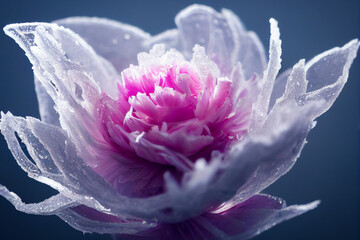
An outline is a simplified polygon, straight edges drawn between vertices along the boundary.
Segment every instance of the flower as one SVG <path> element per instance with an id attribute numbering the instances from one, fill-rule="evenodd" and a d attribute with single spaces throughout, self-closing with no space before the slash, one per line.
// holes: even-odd
<path id="1" fill-rule="evenodd" d="M 360 45 L 356 39 L 341 48 L 335 48 L 323 53 L 306 63 L 302 59 L 290 70 L 277 77 L 281 64 L 281 42 L 276 20 L 271 20 L 270 56 L 267 64 L 263 48 L 254 33 L 246 31 L 238 18 L 228 10 L 217 13 L 209 7 L 194 5 L 179 13 L 176 19 L 177 28 L 152 37 L 134 27 L 99 18 L 68 18 L 52 24 L 42 23 L 13 24 L 6 27 L 5 32 L 16 40 L 25 51 L 33 66 L 41 119 L 15 117 L 10 113 L 2 114 L 0 128 L 17 162 L 31 177 L 56 189 L 60 193 L 38 204 L 24 204 L 17 195 L 1 186 L 0 193 L 20 211 L 35 214 L 55 214 L 80 231 L 116 234 L 118 239 L 247 239 L 283 221 L 315 208 L 319 201 L 304 205 L 287 207 L 284 200 L 260 193 L 292 167 L 301 151 L 307 134 L 314 125 L 314 120 L 331 106 L 345 84 L 350 66 Z M 21 147 L 17 137 L 26 145 L 28 154 Z"/>

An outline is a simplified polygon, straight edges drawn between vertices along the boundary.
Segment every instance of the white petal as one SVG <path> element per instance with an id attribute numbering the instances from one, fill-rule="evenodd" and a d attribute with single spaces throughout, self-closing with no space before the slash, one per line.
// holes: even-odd
<path id="1" fill-rule="evenodd" d="M 273 107 L 274 105 L 276 100 L 282 96 L 283 96 L 288 78 L 292 70 L 291 68 L 284 71 L 276 78 L 271 96 L 270 101 L 269 108 L 269 112 Z"/>
<path id="2" fill-rule="evenodd" d="M 0 195 L 5 198 L 14 205 L 17 210 L 28 214 L 45 215 L 53 215 L 70 207 L 73 207 L 77 205 L 74 201 L 60 194 L 51 197 L 39 203 L 31 204 L 26 204 L 22 202 L 19 196 L 14 193 L 9 191 L 6 187 L 0 185 Z"/>
<path id="3" fill-rule="evenodd" d="M 59 113 L 60 121 L 62 128 L 68 131 L 69 135 L 74 135 L 80 141 L 76 142 L 78 147 L 83 149 L 88 144 L 93 144 L 94 135 L 98 134 L 96 125 L 97 105 L 101 92 L 91 73 L 87 72 L 89 65 L 79 62 L 79 56 L 72 59 L 73 53 L 68 54 L 63 50 L 69 47 L 68 44 L 62 44 L 62 40 L 66 39 L 75 44 L 78 42 L 80 51 L 89 58 L 89 62 L 97 61 L 97 57 L 88 45 L 76 35 L 69 30 L 67 30 L 54 24 L 36 23 L 7 25 L 4 31 L 15 40 L 26 53 L 32 65 L 36 79 L 40 81 L 41 85 L 44 89 L 40 89 L 43 93 L 45 88 L 45 90 L 55 104 L 54 108 Z M 50 107 L 48 113 L 54 112 L 50 100 L 50 105 L 43 105 Z M 94 72 L 97 72 L 97 76 L 101 76 L 100 69 L 104 70 L 99 64 L 100 70 Z M 80 61 L 87 61 L 83 59 Z"/>
<path id="4" fill-rule="evenodd" d="M 176 16 L 175 21 L 179 31 L 179 35 L 182 46 L 182 50 L 185 56 L 190 58 L 192 49 L 196 43 L 205 47 L 208 55 L 213 61 L 217 63 L 223 75 L 229 75 L 234 65 L 240 60 L 245 70 L 245 77 L 249 78 L 255 73 L 262 75 L 266 61 L 265 60 L 263 48 L 260 42 L 254 33 L 245 31 L 239 19 L 232 13 L 228 10 L 223 10 L 220 14 L 209 7 L 195 4 L 183 10 Z"/>
<path id="5" fill-rule="evenodd" d="M 102 222 L 89 219 L 84 217 L 69 209 L 68 209 L 56 214 L 71 226 L 76 229 L 83 232 L 93 233 L 94 232 L 102 234 L 135 234 L 135 233 L 147 230 L 150 228 L 156 227 L 156 223 L 147 223 L 142 221 L 134 222 L 122 222 L 118 223 L 108 222 Z"/>
<path id="6" fill-rule="evenodd" d="M 358 40 L 353 40 L 340 48 L 334 48 L 323 53 L 315 57 L 307 63 L 305 67 L 306 71 L 306 78 L 308 81 L 307 93 L 301 96 L 299 100 L 305 105 L 314 101 L 318 101 L 323 100 L 323 106 L 318 112 L 314 112 L 314 118 L 319 116 L 329 109 L 340 93 L 346 82 L 348 77 L 350 67 L 356 55 L 360 44 Z"/>
<path id="7" fill-rule="evenodd" d="M 238 53 L 234 52 L 235 60 L 241 62 L 243 68 L 246 79 L 250 79 L 255 73 L 262 77 L 263 73 L 266 68 L 267 64 L 264 47 L 255 32 L 250 31 L 246 31 L 246 29 L 239 18 L 231 11 L 227 9 L 223 9 L 222 12 L 234 34 L 235 40 L 239 42 L 239 48 Z"/>
<path id="8" fill-rule="evenodd" d="M 265 231 L 282 222 L 290 219 L 300 215 L 315 208 L 319 205 L 320 201 L 316 201 L 303 205 L 292 205 L 290 206 L 274 212 L 275 213 L 257 224 L 257 227 L 252 228 L 251 230 L 245 233 L 238 236 L 232 237 L 234 238 L 229 238 L 229 240 L 246 240 L 251 238 Z"/>
<path id="9" fill-rule="evenodd" d="M 51 124 L 56 126 L 60 126 L 60 124 L 59 115 L 55 109 L 55 104 L 54 102 L 43 86 L 41 82 L 34 75 L 34 81 L 36 94 L 38 102 L 40 116 L 42 121 L 47 122 L 45 123 Z"/>
<path id="10" fill-rule="evenodd" d="M 147 49 L 151 49 L 154 45 L 159 44 L 164 44 L 168 50 L 172 48 L 178 50 L 179 52 L 182 48 L 181 43 L 180 45 L 179 30 L 177 29 L 171 29 L 163 32 L 150 38 L 144 42 L 147 47 Z"/>
<path id="11" fill-rule="evenodd" d="M 113 65 L 119 73 L 126 68 L 128 68 L 130 64 L 136 64 L 137 53 L 149 50 L 144 46 L 144 42 L 150 38 L 149 34 L 144 32 L 136 27 L 110 20 L 101 18 L 77 17 L 73 17 L 54 21 L 58 24 L 71 29 L 73 31 L 78 34 L 94 49 L 96 53 L 103 57 Z"/>
<path id="12" fill-rule="evenodd" d="M 254 104 L 253 109 L 251 122 L 250 131 L 260 128 L 263 124 L 266 118 L 269 108 L 271 95 L 276 77 L 281 67 L 281 52 L 282 54 L 281 45 L 280 34 L 277 21 L 273 19 L 270 19 L 271 33 L 269 52 L 269 61 L 267 69 L 264 74 L 264 78 L 261 90 L 259 94 L 257 102 Z"/>
<path id="13" fill-rule="evenodd" d="M 261 191 L 289 170 L 295 162 L 304 144 L 305 137 L 310 129 L 312 123 L 307 116 L 311 115 L 312 108 L 304 107 L 295 114 L 289 115 L 288 112 L 283 113 L 281 129 L 275 132 L 271 131 L 261 131 L 245 139 L 238 145 L 233 147 L 232 153 L 221 160 L 221 155 L 217 157 L 213 156 L 212 161 L 208 164 L 195 164 L 194 171 L 185 176 L 183 182 L 179 185 L 171 176 L 166 175 L 168 193 L 173 200 L 172 207 L 173 215 L 163 219 L 166 221 L 178 221 L 198 215 L 203 211 L 205 206 L 207 206 L 225 201 L 233 196 L 238 192 L 237 196 L 242 202 L 255 194 Z"/>

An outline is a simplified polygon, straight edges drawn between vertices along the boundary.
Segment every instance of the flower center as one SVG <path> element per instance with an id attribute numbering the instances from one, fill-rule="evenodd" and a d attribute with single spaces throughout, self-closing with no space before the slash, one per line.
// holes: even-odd
<path id="1" fill-rule="evenodd" d="M 118 169 L 117 178 L 110 178 L 108 172 L 114 172 L 109 167 L 105 175 L 103 170 L 98 171 L 121 192 L 128 195 L 136 195 L 147 196 L 162 191 L 163 172 L 169 171 L 180 178 L 182 174 L 192 169 L 196 160 L 200 158 L 210 160 L 212 152 L 217 151 L 224 153 L 233 141 L 237 141 L 247 130 L 252 105 L 241 101 L 247 94 L 246 88 L 234 91 L 232 81 L 226 77 L 220 77 L 220 72 L 216 64 L 207 58 L 204 49 L 198 46 L 194 48 L 194 57 L 190 62 L 185 60 L 181 54 L 173 50 L 167 52 L 160 46 L 156 46 L 148 53 L 143 53 L 138 56 L 139 60 L 139 66 L 131 66 L 122 72 L 122 82 L 118 84 L 119 96 L 116 102 L 105 95 L 101 105 L 100 116 L 104 125 L 104 137 L 111 148 L 119 165 Z M 151 182 L 154 186 L 139 186 L 134 191 L 125 180 L 129 168 L 152 173 L 144 177 L 144 182 Z M 127 169 L 126 174 L 120 169 Z M 119 177 L 122 179 L 119 184 Z"/>
<path id="2" fill-rule="evenodd" d="M 122 75 L 124 85 L 119 87 L 121 92 L 132 108 L 132 116 L 142 120 L 146 123 L 160 126 L 165 123 L 172 128 L 179 125 L 183 121 L 191 119 L 195 117 L 195 111 L 198 95 L 201 90 L 201 86 L 199 77 L 189 65 L 185 64 L 181 65 L 164 65 L 142 66 L 133 66 L 123 71 Z"/>

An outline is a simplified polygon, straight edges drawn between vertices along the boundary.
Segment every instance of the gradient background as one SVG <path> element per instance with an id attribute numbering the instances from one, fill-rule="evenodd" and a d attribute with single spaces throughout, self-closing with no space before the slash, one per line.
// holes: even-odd
<path id="1" fill-rule="evenodd" d="M 309 142 L 306 146 L 298 162 L 290 172 L 264 191 L 283 198 L 290 204 L 306 203 L 318 199 L 322 201 L 321 205 L 313 211 L 277 226 L 254 239 L 329 239 L 359 239 L 359 160 L 357 132 L 359 103 L 358 99 L 359 57 L 352 67 L 348 83 L 330 111 L 318 119 L 318 124 L 308 137 Z M 278 0 L 211 1 L 196 1 L 208 5 L 220 11 L 222 7 L 231 9 L 241 18 L 248 28 L 256 32 L 267 49 L 269 36 L 269 17 L 278 19 L 283 41 L 283 70 L 289 68 L 301 58 L 309 59 L 321 52 L 336 46 L 341 46 L 352 39 L 358 37 L 359 21 L 359 0 L 304 0 L 300 1 Z M 92 16 L 105 17 L 135 25 L 152 34 L 174 27 L 174 16 L 178 11 L 195 2 L 184 0 L 114 1 L 64 0 L 55 2 L 35 0 L 0 0 L 0 27 L 16 22 L 49 21 L 70 16 Z M 11 111 L 14 115 L 38 117 L 37 103 L 34 88 L 31 66 L 21 49 L 9 38 L 4 34 L 0 34 L 0 72 L 1 76 L 0 87 L 0 111 Z M 109 235 L 83 234 L 73 229 L 56 217 L 27 215 L 16 211 L 12 205 L 0 197 L 0 239 L 110 239 Z M 6 146 L 4 139 L 0 136 L 0 183 L 19 194 L 26 203 L 43 200 L 55 192 L 45 186 L 30 179 L 18 167 Z"/>

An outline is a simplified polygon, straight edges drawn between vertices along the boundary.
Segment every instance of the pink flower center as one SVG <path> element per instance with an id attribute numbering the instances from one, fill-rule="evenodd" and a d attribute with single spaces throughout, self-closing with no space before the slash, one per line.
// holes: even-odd
<path id="1" fill-rule="evenodd" d="M 240 92 L 232 90 L 233 83 L 227 78 L 220 78 L 211 71 L 206 69 L 201 69 L 195 64 L 182 60 L 159 64 L 155 63 L 132 66 L 122 72 L 122 83 L 118 83 L 119 95 L 118 100 L 114 101 L 105 94 L 101 102 L 100 117 L 104 125 L 103 137 L 115 154 L 111 156 L 123 165 L 132 166 L 140 164 L 141 168 L 158 175 L 160 180 L 165 171 L 171 171 L 180 178 L 183 173 L 192 169 L 195 161 L 200 158 L 210 159 L 213 151 L 225 152 L 231 143 L 239 139 L 247 130 L 252 105 L 239 104 L 247 93 L 246 87 Z M 108 170 L 104 171 L 104 165 L 99 166 L 96 171 L 111 182 L 117 182 L 120 175 L 127 176 L 128 172 L 119 170 L 118 174 L 109 174 Z M 140 196 L 154 194 L 146 192 Z M 124 192 L 122 185 L 118 190 Z M 140 195 L 133 193 L 126 193 L 131 195 Z"/>

